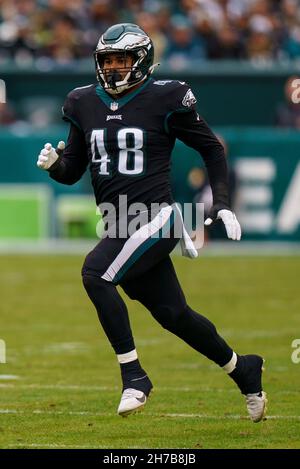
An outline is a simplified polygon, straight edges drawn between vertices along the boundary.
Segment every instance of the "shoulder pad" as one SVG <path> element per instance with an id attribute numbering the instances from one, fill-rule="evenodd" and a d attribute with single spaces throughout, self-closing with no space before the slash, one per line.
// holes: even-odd
<path id="1" fill-rule="evenodd" d="M 79 128 L 81 128 L 80 123 L 80 106 L 78 103 L 79 99 L 85 96 L 88 96 L 93 89 L 97 85 L 91 84 L 86 86 L 78 87 L 69 92 L 65 100 L 62 108 L 63 120 L 71 122 Z"/>
<path id="2" fill-rule="evenodd" d="M 153 85 L 157 85 L 157 88 L 161 88 L 161 93 L 165 100 L 168 112 L 181 111 L 188 111 L 194 109 L 197 102 L 197 100 L 190 87 L 186 82 L 175 80 L 157 80 L 153 82 Z"/>
<path id="3" fill-rule="evenodd" d="M 92 84 L 84 86 L 80 87 L 77 87 L 69 92 L 67 96 L 67 98 L 75 99 L 77 100 L 83 96 L 87 95 L 92 90 L 92 88 L 97 85 Z"/>

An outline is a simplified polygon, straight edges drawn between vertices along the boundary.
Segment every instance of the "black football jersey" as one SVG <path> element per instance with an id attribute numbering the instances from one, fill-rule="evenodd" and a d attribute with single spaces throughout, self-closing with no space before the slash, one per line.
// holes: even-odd
<path id="1" fill-rule="evenodd" d="M 62 156 L 50 169 L 51 177 L 63 183 L 71 184 L 80 178 L 88 164 L 97 204 L 110 203 L 117 209 L 120 201 L 119 196 L 126 196 L 127 205 L 137 202 L 143 203 L 149 208 L 151 203 L 173 202 L 170 184 L 170 174 L 171 154 L 177 137 L 200 152 L 204 159 L 207 167 L 223 167 L 213 186 L 214 196 L 224 184 L 224 177 L 219 175 L 224 172 L 224 155 L 223 148 L 205 122 L 196 112 L 196 99 L 187 83 L 174 80 L 155 80 L 150 78 L 138 88 L 120 98 L 115 99 L 107 93 L 97 84 L 76 88 L 68 94 L 63 107 L 63 118 L 71 123 L 71 130 L 66 148 Z M 213 181 L 214 170 L 210 169 Z"/>

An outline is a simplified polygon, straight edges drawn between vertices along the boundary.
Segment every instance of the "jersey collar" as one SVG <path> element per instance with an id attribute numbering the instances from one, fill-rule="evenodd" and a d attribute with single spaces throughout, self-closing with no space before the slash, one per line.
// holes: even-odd
<path id="1" fill-rule="evenodd" d="M 122 97 L 117 99 L 115 99 L 111 96 L 98 84 L 96 87 L 96 93 L 97 95 L 101 100 L 110 110 L 114 111 L 119 109 L 125 105 L 135 97 L 148 86 L 148 84 L 153 80 L 150 78 L 148 78 L 143 85 Z M 115 109 L 113 108 L 116 107 Z"/>

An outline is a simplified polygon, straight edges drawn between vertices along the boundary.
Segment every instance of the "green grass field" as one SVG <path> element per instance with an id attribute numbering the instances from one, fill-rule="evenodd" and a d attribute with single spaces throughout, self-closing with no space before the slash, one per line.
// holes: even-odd
<path id="1" fill-rule="evenodd" d="M 96 314 L 81 284 L 80 272 L 83 256 L 66 257 L 52 256 L 1 256 L 0 261 L 0 338 L 6 341 L 8 363 L 0 365 L 0 448 L 259 448 L 300 448 L 300 364 L 294 364 L 291 359 L 293 339 L 300 338 L 300 304 L 299 285 L 300 257 L 231 257 L 205 258 L 194 261 L 175 257 L 174 262 L 190 305 L 213 321 L 222 335 L 238 353 L 260 353 L 266 358 L 265 389 L 269 396 L 268 419 L 260 424 L 253 424 L 247 417 L 244 399 L 224 372 L 159 326 L 145 309 L 135 302 L 127 300 L 139 355 L 155 386 L 155 390 L 143 413 L 123 419 L 116 415 L 120 394 L 119 368 L 111 348 L 100 328 Z"/>

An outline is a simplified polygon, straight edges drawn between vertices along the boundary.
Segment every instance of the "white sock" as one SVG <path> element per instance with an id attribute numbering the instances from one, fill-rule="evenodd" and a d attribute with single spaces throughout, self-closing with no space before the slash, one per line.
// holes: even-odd
<path id="1" fill-rule="evenodd" d="M 133 361 L 137 359 L 138 357 L 136 350 L 137 349 L 133 349 L 132 351 L 122 354 L 117 354 L 117 358 L 119 363 L 122 364 L 128 363 Z"/>
<path id="2" fill-rule="evenodd" d="M 235 369 L 237 361 L 237 356 L 235 352 L 234 351 L 231 359 L 227 364 L 222 367 L 227 374 L 229 374 Z"/>

